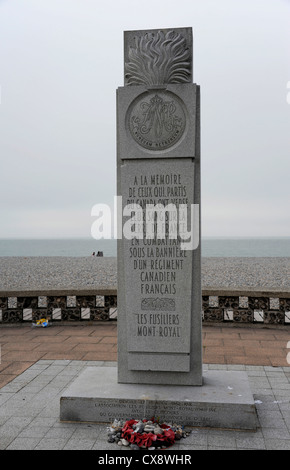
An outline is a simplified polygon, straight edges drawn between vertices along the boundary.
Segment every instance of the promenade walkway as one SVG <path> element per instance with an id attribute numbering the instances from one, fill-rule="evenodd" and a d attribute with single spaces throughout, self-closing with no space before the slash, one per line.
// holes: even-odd
<path id="1" fill-rule="evenodd" d="M 0 365 L 0 449 L 37 449 L 64 449 L 118 450 L 116 445 L 107 443 L 106 425 L 74 423 L 59 423 L 59 402 L 62 392 L 79 374 L 88 365 L 116 365 L 117 355 L 117 326 L 115 322 L 93 324 L 78 324 L 73 326 L 55 325 L 45 328 L 33 328 L 29 326 L 1 326 L 0 331 L 1 360 Z M 243 370 L 247 372 L 256 404 L 259 426 L 257 432 L 204 429 L 195 428 L 189 437 L 175 444 L 172 450 L 217 449 L 290 449 L 290 365 L 287 361 L 287 355 L 290 351 L 290 326 L 267 328 L 256 325 L 247 326 L 209 325 L 203 327 L 203 356 L 204 368 L 216 369 Z"/>
<path id="2" fill-rule="evenodd" d="M 59 360 L 106 361 L 117 361 L 117 325 L 115 321 L 93 325 L 84 325 L 78 324 L 71 326 L 61 326 L 53 325 L 49 327 L 13 326 L 1 327 L 0 332 L 1 363 L 0 368 L 0 387 L 9 382 L 40 359 Z M 288 341 L 290 342 L 290 327 L 276 328 L 278 327 L 268 328 L 253 325 L 245 327 L 214 326 L 203 326 L 203 363 L 208 364 L 235 364 L 273 366 L 287 366 L 287 355 L 290 351 L 287 347 Z"/>

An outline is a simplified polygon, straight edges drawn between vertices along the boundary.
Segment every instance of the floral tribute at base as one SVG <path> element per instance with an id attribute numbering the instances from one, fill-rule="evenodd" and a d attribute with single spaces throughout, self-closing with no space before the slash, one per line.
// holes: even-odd
<path id="1" fill-rule="evenodd" d="M 130 446 L 133 450 L 146 449 L 152 450 L 159 449 L 165 449 L 172 446 L 176 440 L 187 437 L 190 433 L 189 431 L 185 431 L 184 426 L 164 423 L 160 424 L 158 420 L 151 418 L 151 420 L 138 420 L 132 419 L 125 421 L 114 420 L 113 424 L 108 429 L 108 443 L 116 443 L 120 446 Z"/>

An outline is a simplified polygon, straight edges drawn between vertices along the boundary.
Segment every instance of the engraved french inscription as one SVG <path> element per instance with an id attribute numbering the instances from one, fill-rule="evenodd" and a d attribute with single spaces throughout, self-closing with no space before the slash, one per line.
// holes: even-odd
<path id="1" fill-rule="evenodd" d="M 133 208 L 136 204 L 142 211 L 140 223 L 144 223 L 143 230 L 143 236 L 124 240 L 124 254 L 126 262 L 126 267 L 128 287 L 126 290 L 128 341 L 129 352 L 151 352 L 188 354 L 190 349 L 191 305 L 191 297 L 185 293 L 191 292 L 192 273 L 191 264 L 192 251 L 181 249 L 179 209 L 180 205 L 185 204 L 189 207 L 193 199 L 193 167 L 191 162 L 185 161 L 182 169 L 174 162 L 164 162 L 151 162 L 150 167 L 142 162 L 130 162 L 130 173 L 124 164 L 123 169 L 123 185 L 124 189 L 123 203 L 127 208 Z M 149 238 L 146 229 L 146 212 L 148 204 L 157 208 L 160 204 L 165 211 L 159 221 L 153 220 L 154 233 Z M 158 237 L 158 226 L 164 225 L 163 236 Z M 171 237 L 170 227 L 176 229 L 175 235 Z M 173 213 L 164 209 L 174 207 Z M 133 224 L 133 230 L 139 224 Z M 188 226 L 190 219 L 190 215 L 187 221 Z"/>

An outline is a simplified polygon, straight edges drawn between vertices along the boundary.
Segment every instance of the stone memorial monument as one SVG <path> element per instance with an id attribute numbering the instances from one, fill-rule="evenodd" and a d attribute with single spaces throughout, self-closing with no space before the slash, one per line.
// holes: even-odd
<path id="1" fill-rule="evenodd" d="M 117 150 L 117 192 L 122 198 L 122 217 L 119 222 L 123 230 L 122 239 L 118 240 L 118 382 L 134 383 L 202 385 L 201 308 L 201 285 L 199 231 L 200 181 L 200 149 L 199 86 L 192 83 L 192 31 L 190 27 L 172 30 L 134 31 L 125 32 L 124 63 L 125 86 L 117 90 L 117 125 L 118 129 Z"/>
<path id="2" fill-rule="evenodd" d="M 119 197 L 118 228 L 118 367 L 88 367 L 62 395 L 60 403 L 60 420 L 67 421 L 111 422 L 115 419 L 140 419 L 158 416 L 164 421 L 176 421 L 184 425 L 252 429 L 256 429 L 256 414 L 246 372 L 211 370 L 202 372 L 202 334 L 200 222 L 200 87 L 193 83 L 192 28 L 124 32 L 124 86 L 117 89 L 117 193 Z"/>

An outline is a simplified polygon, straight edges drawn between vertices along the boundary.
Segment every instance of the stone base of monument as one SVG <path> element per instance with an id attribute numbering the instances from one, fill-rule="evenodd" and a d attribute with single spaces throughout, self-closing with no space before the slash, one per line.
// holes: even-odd
<path id="1" fill-rule="evenodd" d="M 121 384 L 117 382 L 117 367 L 87 367 L 62 395 L 60 401 L 60 420 L 74 422 L 112 423 L 115 418 L 123 420 L 159 418 L 162 422 L 183 424 L 187 426 L 252 430 L 256 430 L 257 424 L 256 409 L 246 373 L 242 371 L 208 370 L 203 373 L 203 386 Z"/>

